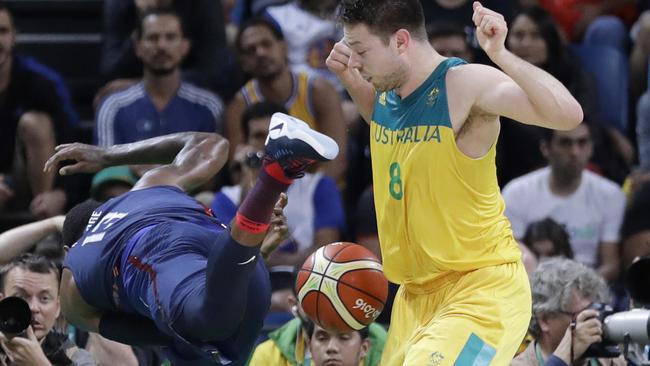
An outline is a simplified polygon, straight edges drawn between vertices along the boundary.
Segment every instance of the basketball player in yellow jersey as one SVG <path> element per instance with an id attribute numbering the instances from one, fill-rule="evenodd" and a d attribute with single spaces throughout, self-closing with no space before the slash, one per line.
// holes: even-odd
<path id="1" fill-rule="evenodd" d="M 491 60 L 503 70 L 441 56 L 428 44 L 419 0 L 342 0 L 341 15 L 344 27 L 344 39 L 336 44 L 327 61 L 328 66 L 341 80 L 371 128 L 371 148 L 375 199 L 384 270 L 389 279 L 401 285 L 395 300 L 382 366 L 476 366 L 509 364 L 525 334 L 531 315 L 530 289 L 517 244 L 512 235 L 497 182 L 495 167 L 495 146 L 500 127 L 499 116 L 550 128 L 568 130 L 579 124 L 583 117 L 582 108 L 562 84 L 544 71 L 516 57 L 504 48 L 507 26 L 501 15 L 475 2 L 473 18 L 479 43 Z"/>

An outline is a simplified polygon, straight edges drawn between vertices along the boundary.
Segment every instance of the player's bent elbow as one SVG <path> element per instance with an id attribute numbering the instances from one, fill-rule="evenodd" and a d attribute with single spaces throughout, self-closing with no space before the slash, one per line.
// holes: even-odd
<path id="1" fill-rule="evenodd" d="M 583 121 L 584 115 L 582 108 L 576 101 L 571 107 L 564 111 L 561 120 L 562 122 L 559 129 L 568 131 L 574 129 Z"/>

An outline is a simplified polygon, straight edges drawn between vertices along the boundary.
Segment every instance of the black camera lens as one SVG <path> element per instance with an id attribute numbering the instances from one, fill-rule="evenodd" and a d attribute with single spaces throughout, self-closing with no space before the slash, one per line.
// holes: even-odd
<path id="1" fill-rule="evenodd" d="M 31 311 L 26 301 L 18 297 L 6 297 L 0 301 L 0 331 L 7 336 L 12 336 L 20 334 L 27 329 L 31 322 Z"/>

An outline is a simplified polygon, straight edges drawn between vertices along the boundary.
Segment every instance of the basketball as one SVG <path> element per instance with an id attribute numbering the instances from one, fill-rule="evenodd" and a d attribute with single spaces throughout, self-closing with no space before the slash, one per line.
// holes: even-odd
<path id="1" fill-rule="evenodd" d="M 309 256 L 301 268 L 296 279 L 296 292 L 300 303 L 304 311 L 312 321 L 327 330 L 337 332 L 348 332 L 362 329 L 372 322 L 379 316 L 385 305 L 388 293 L 388 282 L 383 273 L 382 265 L 375 255 L 363 246 L 347 242 L 338 242 L 323 246 Z"/>

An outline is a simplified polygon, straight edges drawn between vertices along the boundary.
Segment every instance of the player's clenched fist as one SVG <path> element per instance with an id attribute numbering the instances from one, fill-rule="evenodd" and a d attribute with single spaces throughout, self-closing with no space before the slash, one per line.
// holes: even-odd
<path id="1" fill-rule="evenodd" d="M 504 49 L 504 45 L 507 32 L 507 24 L 504 18 L 501 14 L 482 6 L 481 2 L 475 1 L 473 4 L 473 8 L 474 12 L 472 18 L 473 21 L 476 26 L 476 33 L 479 44 L 484 51 L 489 55 L 495 54 Z"/>
<path id="2" fill-rule="evenodd" d="M 348 47 L 343 39 L 335 44 L 326 61 L 326 65 L 328 66 L 329 70 L 336 74 L 343 84 L 348 85 L 354 82 L 359 73 L 352 64 L 352 56 L 354 51 Z"/>

